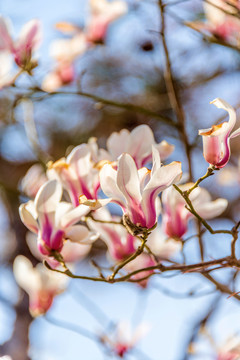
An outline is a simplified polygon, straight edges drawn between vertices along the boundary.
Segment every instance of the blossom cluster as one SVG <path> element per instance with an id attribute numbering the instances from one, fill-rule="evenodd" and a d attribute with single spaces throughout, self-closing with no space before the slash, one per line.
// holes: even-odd
<path id="1" fill-rule="evenodd" d="M 33 254 L 40 260 L 45 260 L 54 269 L 66 263 L 74 264 L 88 254 L 93 243 L 99 238 L 106 243 L 110 260 L 119 264 L 135 254 L 142 240 L 147 240 L 151 253 L 143 251 L 124 265 L 124 269 L 128 274 L 138 269 L 150 268 L 141 274 L 136 273 L 132 278 L 139 282 L 139 286 L 146 287 L 148 282 L 148 275 L 154 271 L 150 267 L 156 265 L 156 260 L 167 259 L 180 250 L 183 237 L 188 231 L 190 220 L 194 217 L 187 207 L 184 199 L 173 185 L 178 183 L 178 189 L 184 192 L 191 190 L 189 198 L 199 216 L 205 219 L 211 219 L 223 213 L 228 204 L 227 200 L 220 198 L 213 201 L 207 190 L 192 183 L 181 183 L 182 171 L 180 162 L 176 161 L 164 165 L 161 163 L 174 153 L 174 146 L 165 141 L 156 144 L 153 133 L 148 125 L 140 125 L 130 132 L 125 129 L 111 134 L 106 143 L 106 149 L 99 148 L 96 138 L 90 138 L 88 142 L 73 148 L 67 156 L 56 161 L 48 163 L 46 173 L 40 165 L 35 164 L 28 172 L 22 181 L 22 189 L 31 199 L 20 206 L 20 216 L 22 221 L 35 237 L 28 235 L 27 242 Z M 59 281 L 59 288 L 51 278 L 53 273 L 43 267 L 33 268 L 27 259 L 20 257 L 15 260 L 16 280 L 30 295 L 30 309 L 33 314 L 45 313 L 51 305 L 53 297 L 61 291 L 66 282 Z M 218 98 L 213 101 L 215 105 L 229 112 L 229 121 L 198 132 L 203 138 L 204 157 L 214 169 L 225 167 L 230 157 L 230 138 L 239 135 L 239 129 L 230 134 L 236 122 L 235 110 L 223 100 Z M 114 216 L 110 203 L 117 204 Z M 34 282 L 35 286 L 28 285 L 28 276 L 30 283 Z"/>

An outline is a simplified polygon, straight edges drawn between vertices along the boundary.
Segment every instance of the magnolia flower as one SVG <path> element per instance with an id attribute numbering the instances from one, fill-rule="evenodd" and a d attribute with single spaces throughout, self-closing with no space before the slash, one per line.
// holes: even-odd
<path id="1" fill-rule="evenodd" d="M 44 184 L 39 190 L 34 201 L 30 201 L 20 206 L 20 216 L 22 221 L 29 230 L 37 234 L 38 234 L 38 247 L 41 253 L 45 255 L 50 255 L 53 250 L 60 252 L 63 246 L 64 240 L 68 239 L 74 242 L 84 242 L 88 241 L 88 230 L 85 226 L 79 225 L 74 225 L 84 216 L 90 211 L 89 207 L 83 205 L 73 208 L 70 203 L 60 202 L 62 195 L 62 187 L 55 179 Z"/>
<path id="2" fill-rule="evenodd" d="M 112 160 L 116 160 L 121 154 L 125 152 L 131 155 L 134 160 L 138 169 L 152 161 L 152 146 L 154 145 L 159 152 L 161 160 L 165 160 L 169 156 L 170 156 L 174 149 L 174 145 L 171 145 L 165 141 L 158 144 L 155 142 L 153 133 L 151 129 L 148 125 L 140 125 L 130 132 L 126 129 L 122 129 L 119 133 L 115 132 L 111 134 L 107 141 L 107 148 Z"/>
<path id="3" fill-rule="evenodd" d="M 162 217 L 163 229 L 166 234 L 171 237 L 176 237 L 180 238 L 187 232 L 188 228 L 188 222 L 194 216 L 186 208 L 186 203 L 182 196 L 178 192 L 174 187 L 171 187 L 162 192 Z M 228 203 L 227 199 L 220 198 L 214 201 L 211 201 L 211 197 L 207 190 L 203 188 L 198 187 L 193 190 L 189 196 L 193 206 L 196 211 L 202 218 L 206 219 L 211 219 L 223 213 L 227 207 Z M 194 185 L 193 183 L 188 183 L 183 185 L 179 185 L 179 187 L 182 191 L 186 191 Z"/>
<path id="4" fill-rule="evenodd" d="M 1 15 L 0 20 L 0 51 L 7 51 L 13 54 L 16 64 L 23 69 L 29 72 L 36 66 L 32 59 L 32 55 L 39 45 L 41 37 L 40 21 L 35 19 L 31 20 L 24 25 L 19 37 L 15 42 L 12 38 L 10 29 L 11 25 L 9 20 L 4 18 Z"/>
<path id="5" fill-rule="evenodd" d="M 156 147 L 153 147 L 153 166 L 151 171 L 146 168 L 137 169 L 134 159 L 130 155 L 125 153 L 120 156 L 118 162 L 118 170 L 114 169 L 111 164 L 105 164 L 100 172 L 100 181 L 103 192 L 114 202 L 121 206 L 126 220 L 129 219 L 131 223 L 138 227 L 151 228 L 155 225 L 157 218 L 156 198 L 159 193 L 180 179 L 182 173 L 181 168 L 181 163 L 177 162 L 172 162 L 171 164 L 161 167 L 159 153 Z"/>
<path id="6" fill-rule="evenodd" d="M 150 328 L 148 324 L 142 323 L 133 331 L 129 322 L 125 321 L 120 321 L 116 327 L 115 331 L 109 337 L 105 336 L 102 338 L 103 342 L 109 346 L 113 351 L 117 355 L 122 358 L 123 358 L 126 353 L 133 349 L 140 340 L 147 334 Z"/>
<path id="7" fill-rule="evenodd" d="M 217 98 L 211 102 L 217 107 L 226 110 L 229 114 L 229 121 L 223 123 L 219 125 L 213 125 L 212 128 L 199 130 L 199 135 L 201 135 L 203 140 L 203 154 L 206 161 L 210 164 L 218 168 L 224 167 L 228 163 L 231 154 L 230 149 L 230 139 L 240 135 L 240 128 L 231 133 L 232 130 L 235 125 L 236 121 L 236 113 L 232 106 L 231 106 L 225 101 L 219 98 Z"/>
<path id="8" fill-rule="evenodd" d="M 79 201 L 84 204 L 89 205 L 96 209 L 106 204 L 109 201 L 105 199 L 97 199 L 97 194 L 100 185 L 99 180 L 99 175 L 94 163 L 91 159 L 91 147 L 87 144 L 81 144 L 73 149 L 67 158 L 63 158 L 53 163 L 49 163 L 49 169 L 47 173 L 50 178 L 57 178 L 68 192 L 74 207 L 79 206 Z"/>
<path id="9" fill-rule="evenodd" d="M 123 15 L 127 13 L 128 8 L 126 2 L 121 0 L 116 0 L 109 2 L 106 0 L 90 0 L 90 15 L 86 27 L 86 33 L 87 39 L 91 42 L 96 43 L 100 43 L 104 42 L 106 35 L 109 24 Z"/>
<path id="10" fill-rule="evenodd" d="M 21 182 L 21 188 L 22 190 L 28 197 L 33 198 L 35 197 L 38 191 L 42 185 L 48 181 L 48 179 L 44 171 L 43 167 L 39 164 L 35 164 L 29 168 L 27 172 L 23 178 Z"/>
<path id="11" fill-rule="evenodd" d="M 34 268 L 31 263 L 26 257 L 20 255 L 15 258 L 13 266 L 13 270 L 15 278 L 19 286 L 27 292 L 29 296 L 29 309 L 31 313 L 34 317 L 41 315 L 47 312 L 50 307 L 51 307 L 54 297 L 64 291 L 67 285 L 68 279 L 66 276 L 48 270 L 41 264 L 39 264 Z"/>

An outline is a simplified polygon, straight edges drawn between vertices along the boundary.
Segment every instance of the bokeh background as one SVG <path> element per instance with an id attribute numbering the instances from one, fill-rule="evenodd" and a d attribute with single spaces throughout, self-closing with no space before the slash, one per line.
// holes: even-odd
<path id="1" fill-rule="evenodd" d="M 65 92 L 76 92 L 80 86 L 82 91 L 123 105 L 116 106 L 82 96 L 67 94 L 44 97 L 39 94 L 33 94 L 34 116 L 42 151 L 55 159 L 65 155 L 71 147 L 87 141 L 90 136 L 97 137 L 102 148 L 110 134 L 123 128 L 131 129 L 140 124 L 147 124 L 153 129 L 158 142 L 164 139 L 177 146 L 170 159 L 182 161 L 184 171 L 188 173 L 188 164 L 180 134 L 168 121 L 162 121 L 161 117 L 174 118 L 164 80 L 165 59 L 160 32 L 160 13 L 157 0 L 128 0 L 129 11 L 109 27 L 104 45 L 97 45 L 76 61 L 78 83 L 64 87 Z M 12 272 L 12 263 L 17 254 L 24 254 L 36 263 L 25 242 L 26 230 L 18 217 L 18 205 L 26 199 L 19 195 L 19 184 L 27 169 L 38 160 L 27 137 L 22 110 L 17 101 L 23 90 L 39 84 L 54 64 L 49 54 L 49 48 L 52 41 L 63 36 L 53 27 L 58 21 L 68 21 L 83 26 L 89 11 L 88 0 L 49 1 L 25 0 L 0 0 L 0 14 L 11 18 L 17 35 L 24 23 L 33 18 L 39 18 L 43 25 L 44 38 L 39 51 L 39 67 L 35 70 L 33 80 L 23 76 L 18 82 L 16 88 L 3 89 L 0 94 L 0 316 L 0 355 L 10 354 L 14 360 L 52 360 L 83 359 L 94 360 L 115 357 L 105 352 L 101 344 L 48 322 L 44 317 L 33 320 L 28 313 L 28 300 L 26 295 L 17 288 Z M 214 308 L 213 313 L 208 322 L 208 335 L 201 335 L 193 348 L 198 351 L 198 359 L 216 359 L 217 348 L 223 344 L 227 337 L 240 331 L 240 313 L 238 301 L 214 291 L 214 286 L 206 281 L 200 274 L 180 274 L 174 276 L 164 275 L 151 278 L 145 290 L 134 284 L 107 284 L 74 280 L 70 282 L 68 291 L 57 297 L 49 313 L 50 319 L 58 319 L 79 325 L 97 334 L 108 328 L 110 321 L 117 322 L 127 319 L 135 326 L 143 321 L 150 324 L 150 330 L 134 351 L 126 355 L 127 359 L 150 359 L 179 360 L 196 358 L 188 350 L 191 338 L 203 318 Z M 204 19 L 202 1 L 166 1 L 167 39 L 174 75 L 186 116 L 185 127 L 191 148 L 191 161 L 194 179 L 205 173 L 207 165 L 202 155 L 201 140 L 198 136 L 198 129 L 207 127 L 222 120 L 226 114 L 208 104 L 216 97 L 222 97 L 237 109 L 240 105 L 240 51 L 211 42 L 202 35 L 188 27 L 185 23 Z M 215 176 L 204 183 L 214 197 L 227 197 L 231 203 L 222 218 L 213 222 L 213 226 L 230 228 L 239 218 L 239 183 L 237 178 L 231 178 L 231 187 L 220 184 L 219 176 Z M 204 234 L 204 242 L 208 259 L 226 256 L 230 248 L 229 238 Z M 88 262 L 93 255 L 101 265 L 106 263 L 104 246 L 98 244 L 78 266 L 76 273 L 95 274 L 95 270 Z M 196 238 L 186 243 L 184 250 L 189 262 L 200 261 Z M 237 166 L 240 147 L 238 138 L 232 141 L 233 155 L 229 166 Z M 229 283 L 232 273 L 224 268 L 215 275 L 222 282 Z M 235 287 L 237 292 L 240 285 L 236 274 Z M 193 223 L 187 237 L 196 231 Z M 199 292 L 207 295 L 194 296 Z M 181 259 L 182 254 L 177 254 L 177 259 Z M 128 104 L 135 105 L 130 110 Z"/>

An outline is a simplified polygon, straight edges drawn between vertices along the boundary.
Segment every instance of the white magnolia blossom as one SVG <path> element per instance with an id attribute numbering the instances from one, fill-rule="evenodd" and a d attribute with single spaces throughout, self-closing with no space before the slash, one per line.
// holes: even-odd
<path id="1" fill-rule="evenodd" d="M 155 225 L 157 218 L 157 207 L 156 200 L 159 193 L 180 180 L 182 174 L 181 167 L 181 163 L 177 162 L 173 162 L 167 166 L 162 166 L 157 148 L 154 145 L 152 149 L 153 165 L 151 171 L 146 168 L 137 169 L 134 159 L 129 154 L 125 153 L 119 157 L 117 170 L 110 164 L 105 164 L 100 172 L 100 181 L 103 192 L 114 202 L 121 206 L 124 214 L 130 219 L 131 223 L 144 228 L 150 228 Z"/>
<path id="2" fill-rule="evenodd" d="M 83 225 L 74 225 L 91 210 L 90 208 L 84 205 L 80 205 L 74 208 L 70 203 L 60 201 L 62 197 L 62 187 L 60 183 L 55 180 L 50 180 L 43 185 L 39 190 L 34 201 L 30 201 L 20 206 L 20 216 L 22 221 L 28 229 L 38 235 L 38 247 L 42 254 L 46 255 L 50 255 L 53 250 L 61 252 L 65 240 L 67 239 L 76 242 L 88 243 L 96 240 L 97 236 L 93 234 Z"/>

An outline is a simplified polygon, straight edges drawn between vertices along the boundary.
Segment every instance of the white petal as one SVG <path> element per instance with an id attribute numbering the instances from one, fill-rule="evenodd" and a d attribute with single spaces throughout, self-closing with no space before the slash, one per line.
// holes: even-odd
<path id="1" fill-rule="evenodd" d="M 133 159 L 130 155 L 125 153 L 120 156 L 119 161 L 117 175 L 117 184 L 119 188 L 125 197 L 127 201 L 131 204 L 132 200 L 139 202 L 140 202 L 142 197 L 140 191 L 140 182 L 136 165 Z"/>
<path id="2" fill-rule="evenodd" d="M 31 231 L 35 233 L 38 233 L 38 224 L 31 211 L 29 211 L 29 203 L 25 204 L 21 204 L 19 210 L 20 217 L 25 226 Z"/>
<path id="3" fill-rule="evenodd" d="M 219 199 L 207 203 L 199 204 L 199 205 L 195 207 L 195 209 L 200 216 L 205 219 L 211 219 L 216 217 L 222 214 L 226 209 L 228 205 L 228 201 L 226 199 L 220 198 Z"/>
<path id="4" fill-rule="evenodd" d="M 107 148 L 113 158 L 113 160 L 116 160 L 122 153 L 127 151 L 127 145 L 129 141 L 130 137 L 130 133 L 128 130 L 124 129 L 123 129 L 119 132 L 113 132 L 109 137 L 107 141 Z"/>
<path id="5" fill-rule="evenodd" d="M 99 174 L 100 178 L 100 182 L 101 188 L 104 193 L 107 197 L 111 198 L 119 203 L 123 205 L 125 204 L 125 200 L 122 193 L 117 185 L 117 171 L 113 169 L 111 165 L 109 164 L 105 164 L 102 169 L 101 169 Z"/>
<path id="6" fill-rule="evenodd" d="M 83 205 L 80 205 L 75 208 L 67 213 L 65 213 L 64 217 L 63 215 L 60 221 L 60 224 L 62 228 L 66 228 L 76 223 L 84 216 L 88 214 L 91 209 L 87 206 Z"/>
<path id="7" fill-rule="evenodd" d="M 236 113 L 233 107 L 230 105 L 224 100 L 220 98 L 215 98 L 211 103 L 215 105 L 217 107 L 221 109 L 223 109 L 228 112 L 229 116 L 229 121 L 228 123 L 229 129 L 230 132 L 234 126 L 236 122 Z"/>
<path id="8" fill-rule="evenodd" d="M 56 208 L 60 201 L 62 196 L 62 187 L 60 183 L 55 180 L 50 180 L 42 186 L 41 187 L 38 192 L 35 199 L 35 203 L 36 211 L 42 213 L 55 212 Z"/>
<path id="9" fill-rule="evenodd" d="M 20 255 L 15 258 L 13 265 L 13 270 L 15 278 L 19 286 L 23 288 L 28 294 L 37 290 L 41 287 L 41 283 L 40 278 L 37 273 L 33 267 L 31 262 L 24 256 Z"/>

